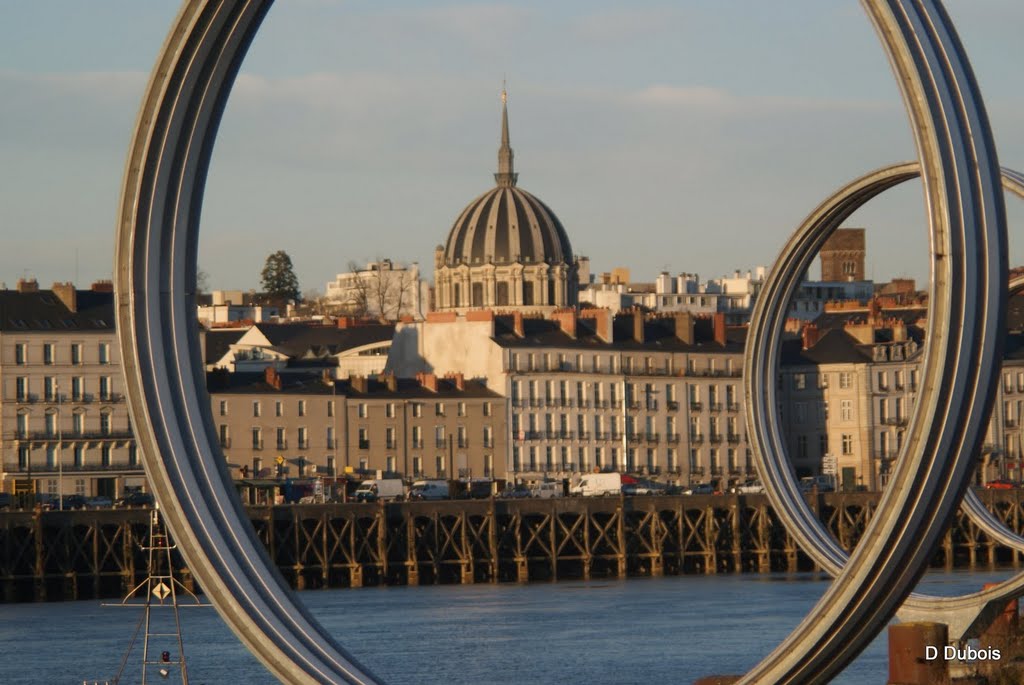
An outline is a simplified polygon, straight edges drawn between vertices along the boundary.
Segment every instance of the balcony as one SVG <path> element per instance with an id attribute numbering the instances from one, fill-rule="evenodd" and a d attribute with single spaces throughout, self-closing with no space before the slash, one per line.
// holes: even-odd
<path id="1" fill-rule="evenodd" d="M 222 448 L 227 449 L 231 448 L 231 438 L 227 436 L 220 436 L 219 443 Z"/>
<path id="2" fill-rule="evenodd" d="M 700 445 L 698 444 L 703 444 L 704 440 L 704 436 L 701 434 L 695 434 L 690 434 L 690 443 Z"/>
<path id="3" fill-rule="evenodd" d="M 276 445 L 276 450 L 284 450 L 288 449 L 288 440 L 277 440 Z"/>
<path id="4" fill-rule="evenodd" d="M 711 444 L 720 444 L 723 440 L 723 435 L 716 433 L 711 434 L 709 439 Z"/>
<path id="5" fill-rule="evenodd" d="M 424 445 L 424 442 L 422 438 L 421 439 L 415 440 L 412 441 L 412 445 L 413 449 L 423 449 Z"/>
<path id="6" fill-rule="evenodd" d="M 659 443 L 659 434 L 656 432 L 646 434 L 646 439 L 648 443 Z"/>
<path id="7" fill-rule="evenodd" d="M 712 412 L 721 412 L 723 407 L 722 403 L 715 402 L 709 403 L 709 410 Z"/>
<path id="8" fill-rule="evenodd" d="M 31 470 L 28 464 L 23 466 L 15 463 L 5 463 L 2 468 L 7 474 L 26 473 L 30 470 L 34 474 L 54 473 L 62 472 L 66 475 L 91 472 L 126 472 L 142 474 L 144 470 L 141 463 L 121 462 L 112 462 L 105 464 L 98 463 L 94 464 L 65 464 L 61 467 L 56 464 L 46 464 L 44 459 L 40 459 L 38 464 L 34 458 L 31 463 Z"/>
<path id="9" fill-rule="evenodd" d="M 602 441 L 606 441 L 610 439 L 609 433 L 605 432 L 596 432 L 593 434 L 595 440 Z"/>
<path id="10" fill-rule="evenodd" d="M 631 400 L 627 402 L 627 408 L 630 410 L 640 410 L 640 401 Z"/>
<path id="11" fill-rule="evenodd" d="M 359 439 L 358 442 L 358 449 L 362 450 L 366 450 L 370 449 L 370 441 L 367 439 Z M 443 442 L 442 444 L 438 446 L 443 446 Z"/>
<path id="12" fill-rule="evenodd" d="M 251 449 L 256 450 L 264 450 L 264 443 L 262 439 L 254 439 L 251 445 Z"/>
<path id="13" fill-rule="evenodd" d="M 80 432 L 64 431 L 60 433 L 48 431 L 33 431 L 26 433 L 14 434 L 14 439 L 21 441 L 38 442 L 53 442 L 70 443 L 82 441 L 129 440 L 134 439 L 134 434 L 129 431 L 84 431 Z"/>
<path id="14" fill-rule="evenodd" d="M 691 411 L 702 411 L 703 407 L 702 402 L 696 401 L 690 401 L 690 407 Z"/>
<path id="15" fill-rule="evenodd" d="M 740 405 L 737 403 L 728 403 L 727 406 L 727 411 L 735 413 L 740 411 Z"/>
<path id="16" fill-rule="evenodd" d="M 727 434 L 727 442 L 730 444 L 738 444 L 740 441 L 740 435 L 733 433 Z"/>
<path id="17" fill-rule="evenodd" d="M 464 438 L 457 439 L 457 447 L 460 449 L 465 449 L 469 447 L 469 443 L 468 439 Z M 395 446 L 393 444 L 389 444 L 388 449 L 395 449 Z"/>
<path id="18" fill-rule="evenodd" d="M 655 400 L 648 400 L 646 404 L 646 411 L 658 411 L 658 402 Z"/>
<path id="19" fill-rule="evenodd" d="M 632 433 L 627 435 L 627 441 L 631 444 L 641 443 L 642 438 L 642 434 Z"/>
<path id="20" fill-rule="evenodd" d="M 667 408 L 671 411 L 677 411 L 679 408 L 679 402 L 675 400 L 667 400 Z"/>
<path id="21" fill-rule="evenodd" d="M 721 466 L 717 465 L 711 465 L 711 474 L 714 476 L 721 476 L 723 472 Z"/>
<path id="22" fill-rule="evenodd" d="M 703 476 L 705 472 L 704 466 L 693 465 L 691 464 L 689 468 L 689 473 L 692 475 Z"/>
<path id="23" fill-rule="evenodd" d="M 578 434 L 578 440 L 583 441 L 589 440 L 591 436 L 591 434 L 585 431 L 579 431 Z"/>
<path id="24" fill-rule="evenodd" d="M 443 438 L 439 439 L 435 439 L 435 448 L 443 448 L 447 446 L 447 441 Z M 369 448 L 369 441 L 366 441 L 366 445 L 365 450 Z M 362 446 L 363 444 L 361 441 L 360 445 L 360 449 L 364 449 Z"/>
<path id="25" fill-rule="evenodd" d="M 668 443 L 673 444 L 679 443 L 681 438 L 680 434 L 676 433 L 668 434 L 666 438 Z"/>

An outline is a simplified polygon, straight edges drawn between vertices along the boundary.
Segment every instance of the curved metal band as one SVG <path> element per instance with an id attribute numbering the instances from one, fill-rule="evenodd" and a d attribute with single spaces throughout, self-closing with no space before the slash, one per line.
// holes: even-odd
<path id="1" fill-rule="evenodd" d="M 284 683 L 374 682 L 373 678 L 326 635 L 292 597 L 247 524 L 215 444 L 215 431 L 205 393 L 194 312 L 195 254 L 202 189 L 216 130 L 234 74 L 271 0 L 187 0 L 161 53 L 139 116 L 126 171 L 119 218 L 115 277 L 119 337 L 124 352 L 127 394 L 143 460 L 170 527 L 192 569 L 231 628 Z M 991 401 L 985 399 L 999 361 L 1005 276 L 1005 226 L 995 153 L 977 89 L 947 17 L 935 2 L 908 0 L 862 0 L 890 55 L 909 109 L 921 159 L 933 242 L 932 314 L 924 374 L 926 389 L 918 403 L 906 454 L 866 536 L 818 607 L 777 650 L 751 672 L 744 682 L 796 683 L 828 680 L 880 630 L 915 583 L 937 539 L 955 509 L 971 472 L 968 454 L 980 444 Z M 747 383 L 748 404 L 760 389 Z"/>
<path id="2" fill-rule="evenodd" d="M 779 647 L 748 673 L 741 683 L 792 683 L 827 682 L 881 630 L 916 584 L 938 539 L 954 514 L 972 473 L 971 455 L 980 447 L 992 402 L 988 389 L 996 379 L 1001 356 L 1006 276 L 1006 225 L 995 150 L 978 89 L 948 17 L 938 3 L 924 0 L 861 0 L 886 49 L 906 103 L 920 158 L 931 237 L 930 314 L 921 393 L 913 416 L 904 453 L 862 541 L 816 607 Z M 752 326 L 748 335 L 745 381 L 749 434 L 766 422 L 768 409 L 775 406 L 775 379 L 756 374 L 755 357 L 769 354 L 770 331 Z M 811 217 L 833 228 L 842 208 L 819 207 Z M 799 493 L 769 486 L 768 495 L 777 510 Z M 899 183 L 896 177 L 854 190 L 847 204 L 885 184 Z M 777 276 L 794 268 L 780 259 L 771 272 Z M 783 519 L 791 532 L 805 527 L 805 522 Z M 762 289 L 756 308 L 771 306 Z"/>
<path id="3" fill-rule="evenodd" d="M 193 0 L 185 2 L 165 43 L 148 86 L 130 148 L 121 199 L 116 250 L 116 294 L 118 335 L 123 352 L 129 408 L 143 460 L 167 523 L 193 573 L 225 621 L 248 647 L 283 683 L 377 683 L 316 623 L 279 575 L 244 514 L 216 441 L 207 395 L 195 313 L 196 254 L 202 193 L 214 140 L 228 94 L 246 50 L 270 6 L 271 0 L 223 2 Z"/>
<path id="4" fill-rule="evenodd" d="M 920 168 L 917 162 L 908 162 L 879 169 L 856 180 L 833 194 L 797 229 L 784 247 L 760 295 L 766 301 L 752 315 L 750 334 L 752 341 L 750 359 L 751 375 L 766 382 L 779 376 L 779 347 L 790 300 L 798 287 L 801 276 L 811 264 L 821 246 L 833 231 L 858 209 L 883 191 L 919 176 Z M 768 491 L 782 496 L 772 503 L 783 520 L 793 523 L 789 530 L 805 553 L 831 575 L 839 575 L 849 557 L 805 502 L 790 467 L 781 427 L 771 404 L 765 404 L 766 413 L 752 408 L 748 413 L 748 432 L 756 465 Z M 900 610 L 900 617 L 935 620 L 940 611 L 944 621 L 949 623 L 951 635 L 960 638 L 970 636 L 1002 610 L 1007 600 L 1024 592 L 1024 572 L 990 590 L 953 598 L 911 594 Z M 1009 530 L 988 511 L 974 492 L 969 489 L 962 505 L 970 518 L 988 535 L 1000 543 L 1024 551 L 1024 539 Z M 1024 178 L 1018 172 L 1002 169 L 1003 188 L 1024 199 Z"/>

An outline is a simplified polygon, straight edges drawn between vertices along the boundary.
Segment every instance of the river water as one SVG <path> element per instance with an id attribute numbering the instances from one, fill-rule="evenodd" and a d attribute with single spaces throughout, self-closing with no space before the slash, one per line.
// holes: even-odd
<path id="1" fill-rule="evenodd" d="M 745 574 L 542 584 L 399 587 L 307 591 L 299 594 L 332 635 L 390 685 L 444 683 L 453 685 L 545 683 L 629 684 L 688 683 L 703 675 L 745 672 L 796 625 L 827 587 L 827 579 L 816 574 L 766 575 Z M 104 607 L 97 601 L 40 604 L 0 605 L 0 683 L 7 685 L 73 684 L 113 677 L 141 613 L 138 609 Z M 231 684 L 268 685 L 278 682 L 243 648 L 212 608 L 191 608 L 181 611 L 191 685 Z M 888 671 L 884 633 L 834 683 L 884 683 Z M 934 594 L 958 594 L 1010 576 L 1010 572 L 986 573 L 929 573 L 919 589 Z M 124 677 L 122 685 L 139 682 L 139 678 Z"/>

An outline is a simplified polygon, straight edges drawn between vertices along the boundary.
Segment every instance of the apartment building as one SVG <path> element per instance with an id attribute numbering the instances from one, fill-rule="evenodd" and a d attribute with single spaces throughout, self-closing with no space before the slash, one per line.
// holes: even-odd
<path id="1" fill-rule="evenodd" d="M 108 282 L 95 283 L 89 290 L 77 290 L 71 283 L 57 283 L 49 290 L 40 290 L 35 280 L 21 279 L 15 290 L 0 290 L 0 424 L 3 490 L 10 492 L 120 496 L 126 488 L 142 487 L 146 480 L 134 440 L 124 396 L 119 348 L 116 342 L 112 285 Z"/>

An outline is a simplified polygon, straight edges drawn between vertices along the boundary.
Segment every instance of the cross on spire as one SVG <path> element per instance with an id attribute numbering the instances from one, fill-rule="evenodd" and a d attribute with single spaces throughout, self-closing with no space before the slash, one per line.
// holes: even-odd
<path id="1" fill-rule="evenodd" d="M 514 154 L 510 146 L 509 139 L 507 104 L 507 93 L 504 82 L 501 93 L 502 109 L 501 132 L 501 142 L 498 153 L 498 171 L 494 176 L 499 187 L 510 187 L 516 184 L 518 174 L 514 172 Z"/>

